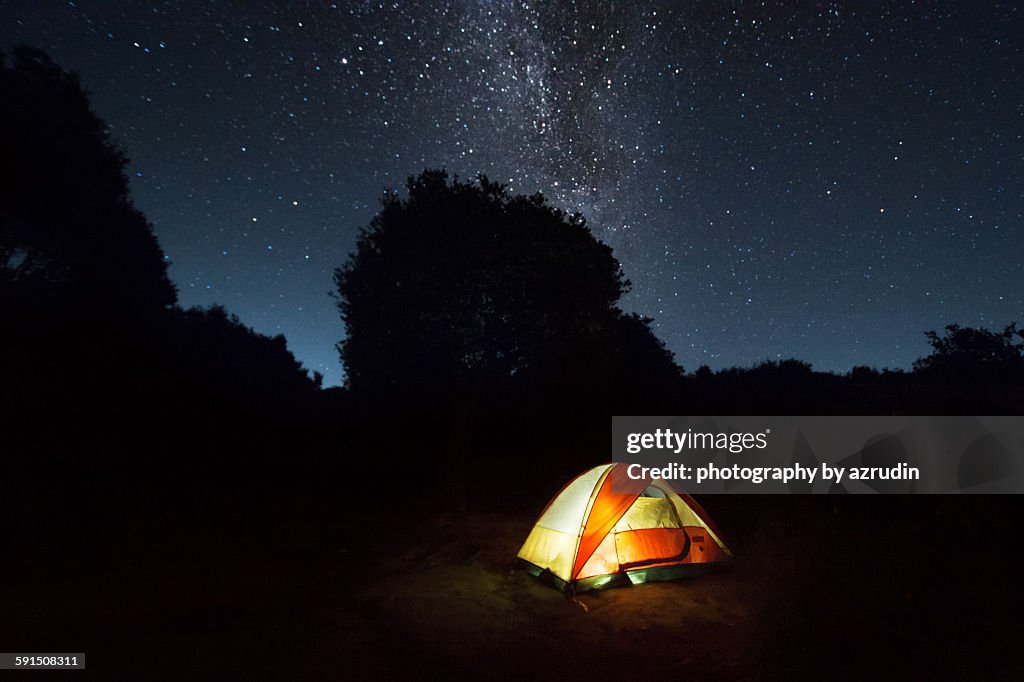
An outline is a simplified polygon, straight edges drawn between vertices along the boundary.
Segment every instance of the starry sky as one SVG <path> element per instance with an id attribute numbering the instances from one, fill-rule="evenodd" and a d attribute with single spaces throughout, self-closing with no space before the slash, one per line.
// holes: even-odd
<path id="1" fill-rule="evenodd" d="M 285 334 L 291 351 L 330 385 L 344 381 L 335 345 L 345 332 L 331 296 L 333 270 L 345 261 L 384 192 L 429 166 L 470 178 L 482 172 L 520 192 L 542 191 L 556 206 L 585 214 L 596 236 L 612 246 L 633 286 L 622 307 L 654 317 L 655 330 L 686 368 L 746 365 L 768 358 L 799 357 L 821 370 L 844 371 L 859 364 L 905 368 L 929 350 L 922 332 L 951 322 L 996 327 L 1024 318 L 1020 265 L 1024 257 L 1024 54 L 1024 11 L 1010 2 L 509 2 L 465 0 L 450 2 L 189 2 L 0 0 L 0 50 L 22 43 L 44 48 L 63 66 L 78 72 L 116 140 L 129 155 L 133 197 L 155 226 L 183 305 L 221 303 L 261 333 Z"/>

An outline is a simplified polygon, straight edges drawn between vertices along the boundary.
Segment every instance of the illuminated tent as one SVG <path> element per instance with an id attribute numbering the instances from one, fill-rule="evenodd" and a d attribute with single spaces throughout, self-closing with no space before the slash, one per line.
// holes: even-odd
<path id="1" fill-rule="evenodd" d="M 548 503 L 517 555 L 521 563 L 532 575 L 550 577 L 560 589 L 576 592 L 625 584 L 674 579 L 697 572 L 711 564 L 730 561 L 733 556 L 705 511 L 690 497 L 675 490 L 666 480 L 628 479 L 626 463 L 599 465 L 573 479 Z"/>

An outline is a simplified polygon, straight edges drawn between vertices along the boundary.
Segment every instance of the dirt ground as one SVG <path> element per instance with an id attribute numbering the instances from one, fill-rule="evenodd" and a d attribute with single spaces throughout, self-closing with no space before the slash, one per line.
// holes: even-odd
<path id="1" fill-rule="evenodd" d="M 1021 604 L 1014 559 L 962 517 L 1016 512 L 1021 504 L 917 501 L 887 510 L 879 497 L 876 502 L 723 498 L 708 506 L 738 558 L 728 570 L 685 580 L 586 593 L 572 600 L 513 567 L 513 559 L 533 520 L 532 514 L 468 514 L 457 518 L 434 515 L 341 529 L 310 551 L 308 531 L 282 524 L 265 541 L 279 553 L 255 552 L 251 545 L 229 543 L 221 533 L 165 536 L 159 557 L 117 561 L 116 568 L 6 584 L 0 593 L 4 608 L 0 636 L 6 651 L 86 651 L 88 677 L 103 679 L 427 679 L 460 676 L 470 679 L 580 679 L 595 676 L 687 676 L 701 680 L 809 678 L 820 679 L 1020 679 L 1014 624 Z"/>

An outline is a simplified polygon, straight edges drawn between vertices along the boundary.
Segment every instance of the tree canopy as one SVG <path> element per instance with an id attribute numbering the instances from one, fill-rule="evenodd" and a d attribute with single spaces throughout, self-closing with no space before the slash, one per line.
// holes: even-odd
<path id="1" fill-rule="evenodd" d="M 306 391 L 314 386 L 281 337 L 261 336 L 221 308 L 179 310 L 176 306 L 176 291 L 167 274 L 167 263 L 149 221 L 132 205 L 125 170 L 128 160 L 110 138 L 105 123 L 91 110 L 88 95 L 75 75 L 58 67 L 43 51 L 19 47 L 9 59 L 0 53 L 0 308 L 10 331 L 0 337 L 0 374 L 10 389 L 8 395 L 19 400 L 32 393 L 43 403 L 55 394 L 73 395 L 72 389 L 87 392 L 95 405 L 100 396 L 137 404 L 135 396 L 144 395 L 146 400 L 196 401 L 208 393 L 248 402 Z"/>
<path id="2" fill-rule="evenodd" d="M 925 332 L 933 353 L 914 362 L 914 370 L 926 375 L 972 383 L 981 380 L 1015 381 L 1024 376 L 1024 330 L 1018 329 L 1015 323 L 1011 323 L 1000 332 L 954 324 L 947 325 L 943 336 L 934 331 Z"/>
<path id="3" fill-rule="evenodd" d="M 91 110 L 87 95 L 76 75 L 60 68 L 43 52 L 25 47 L 16 49 L 11 59 L 0 53 L 0 185 L 0 290 L 7 301 L 36 301 L 40 296 L 80 308 L 113 307 L 123 310 L 160 309 L 176 303 L 176 292 L 168 277 L 165 259 L 148 221 L 131 203 L 125 174 L 126 158 L 111 140 L 104 123 Z"/>
<path id="4" fill-rule="evenodd" d="M 450 179 L 445 171 L 427 171 L 407 181 L 408 198 L 386 193 L 381 210 L 361 232 L 350 260 L 335 272 L 341 313 L 348 333 L 340 348 L 350 386 L 405 387 L 417 386 L 452 387 L 516 377 L 533 372 L 550 377 L 552 367 L 565 366 L 604 351 L 644 346 L 643 352 L 677 371 L 662 343 L 651 334 L 647 320 L 623 314 L 615 304 L 630 286 L 610 248 L 593 237 L 583 218 L 552 207 L 542 195 L 512 196 L 505 187 L 482 176 L 475 182 Z"/>

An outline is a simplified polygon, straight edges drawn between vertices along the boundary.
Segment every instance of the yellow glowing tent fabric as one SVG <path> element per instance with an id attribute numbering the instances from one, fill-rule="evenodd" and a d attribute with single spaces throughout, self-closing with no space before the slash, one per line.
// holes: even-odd
<path id="1" fill-rule="evenodd" d="M 704 510 L 690 497 L 674 489 L 666 480 L 629 480 L 625 463 L 601 465 L 583 473 L 568 483 L 549 503 L 536 522 L 518 555 L 523 566 L 534 575 L 548 575 L 561 588 L 575 591 L 656 580 L 674 579 L 709 565 L 732 560 L 732 555 Z"/>

